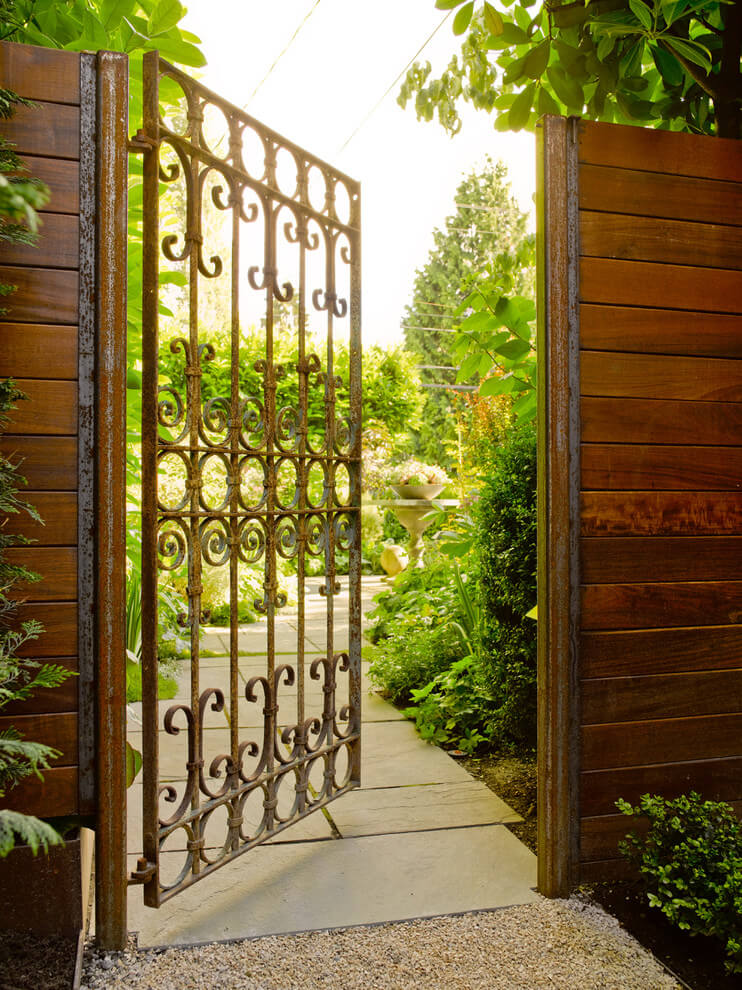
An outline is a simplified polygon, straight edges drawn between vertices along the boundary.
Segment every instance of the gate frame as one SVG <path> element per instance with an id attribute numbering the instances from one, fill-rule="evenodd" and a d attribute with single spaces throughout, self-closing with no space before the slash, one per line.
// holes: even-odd
<path id="1" fill-rule="evenodd" d="M 577 672 L 580 595 L 579 552 L 580 411 L 579 406 L 579 294 L 578 137 L 579 118 L 543 117 L 537 125 L 537 255 L 538 453 L 537 524 L 538 558 L 537 583 L 538 608 L 537 721 L 538 891 L 548 897 L 567 897 L 574 885 L 579 855 L 578 787 L 579 783 L 579 681 Z"/>

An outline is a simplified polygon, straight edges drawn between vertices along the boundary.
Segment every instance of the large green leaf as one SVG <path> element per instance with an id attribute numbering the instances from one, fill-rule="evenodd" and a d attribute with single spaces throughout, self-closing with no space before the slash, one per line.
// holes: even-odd
<path id="1" fill-rule="evenodd" d="M 486 26 L 492 36 L 497 36 L 502 35 L 504 28 L 504 23 L 502 17 L 492 4 L 485 0 L 484 7 L 484 17 Z"/>
<path id="2" fill-rule="evenodd" d="M 568 108 L 578 110 L 582 108 L 584 101 L 583 89 L 577 80 L 566 74 L 560 66 L 549 66 L 546 71 L 547 77 L 557 96 Z"/>
<path id="3" fill-rule="evenodd" d="M 532 83 L 517 96 L 508 114 L 508 121 L 511 128 L 516 131 L 522 129 L 528 121 L 533 103 L 535 92 L 535 83 Z"/>
<path id="4" fill-rule="evenodd" d="M 545 70 L 549 60 L 550 50 L 550 40 L 547 38 L 529 52 L 525 59 L 523 67 L 525 74 L 533 79 L 539 79 Z"/>
<path id="5" fill-rule="evenodd" d="M 463 34 L 470 25 L 472 18 L 474 6 L 473 0 L 469 0 L 458 12 L 454 18 L 453 27 L 453 33 L 457 35 Z"/>
<path id="6" fill-rule="evenodd" d="M 163 34 L 176 26 L 185 14 L 185 10 L 178 0 L 159 0 L 149 18 L 149 33 L 151 37 Z"/>
<path id="7" fill-rule="evenodd" d="M 127 788 L 131 786 L 136 778 L 142 767 L 142 754 L 137 750 L 127 741 L 126 744 L 126 784 Z"/>

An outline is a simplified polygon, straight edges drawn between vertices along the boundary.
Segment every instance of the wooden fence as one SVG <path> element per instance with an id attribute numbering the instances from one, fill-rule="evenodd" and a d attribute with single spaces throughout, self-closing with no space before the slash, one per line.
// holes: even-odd
<path id="1" fill-rule="evenodd" d="M 546 117 L 540 134 L 541 354 L 544 387 L 541 402 L 540 529 L 541 798 L 546 812 L 541 839 L 541 889 L 558 893 L 579 882 L 625 874 L 616 845 L 631 823 L 614 808 L 618 796 L 635 802 L 646 791 L 672 797 L 692 789 L 742 808 L 742 146 L 738 142 Z"/>
<path id="2" fill-rule="evenodd" d="M 21 532 L 34 540 L 33 546 L 11 549 L 7 557 L 41 574 L 42 580 L 22 589 L 21 617 L 40 619 L 46 631 L 27 648 L 30 656 L 67 666 L 78 673 L 59 688 L 38 693 L 24 704 L 3 710 L 0 729 L 13 724 L 27 739 L 43 742 L 62 752 L 42 781 L 33 776 L 5 796 L 4 806 L 44 816 L 80 815 L 96 826 L 98 909 L 103 940 L 125 897 L 123 828 L 124 788 L 124 458 L 126 323 L 127 58 L 113 53 L 83 54 L 0 43 L 0 84 L 35 102 L 0 125 L 0 133 L 15 145 L 31 174 L 48 183 L 51 193 L 37 246 L 0 245 L 0 280 L 17 288 L 1 302 L 9 310 L 0 323 L 0 376 L 13 376 L 26 395 L 1 442 L 3 454 L 20 460 L 29 485 L 26 497 L 40 510 L 44 526 L 15 515 L 7 523 L 10 532 Z"/>

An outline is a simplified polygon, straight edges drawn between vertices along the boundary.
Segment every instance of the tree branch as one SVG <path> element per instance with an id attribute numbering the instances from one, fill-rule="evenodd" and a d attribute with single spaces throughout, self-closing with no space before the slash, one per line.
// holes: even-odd
<path id="1" fill-rule="evenodd" d="M 666 43 L 660 36 L 657 40 L 661 46 L 679 62 L 685 71 L 704 91 L 713 101 L 717 100 L 720 95 L 720 91 L 710 83 L 711 77 L 700 69 L 700 67 L 691 62 Z"/>

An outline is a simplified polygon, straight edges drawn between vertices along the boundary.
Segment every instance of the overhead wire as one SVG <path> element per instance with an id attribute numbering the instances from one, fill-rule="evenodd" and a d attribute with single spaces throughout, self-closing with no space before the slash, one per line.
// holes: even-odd
<path id="1" fill-rule="evenodd" d="M 380 98 L 368 112 L 355 129 L 338 150 L 338 154 L 342 152 L 359 132 L 373 114 L 383 102 L 404 74 L 427 46 L 453 12 L 452 8 L 439 23 L 420 47 L 410 59 L 388 87 Z"/>
<path id="2" fill-rule="evenodd" d="M 270 76 L 289 49 L 318 6 L 321 0 L 315 0 L 314 4 L 301 21 L 284 48 L 279 54 L 269 68 L 264 76 L 253 90 L 243 108 L 246 110 L 250 103 Z"/>

